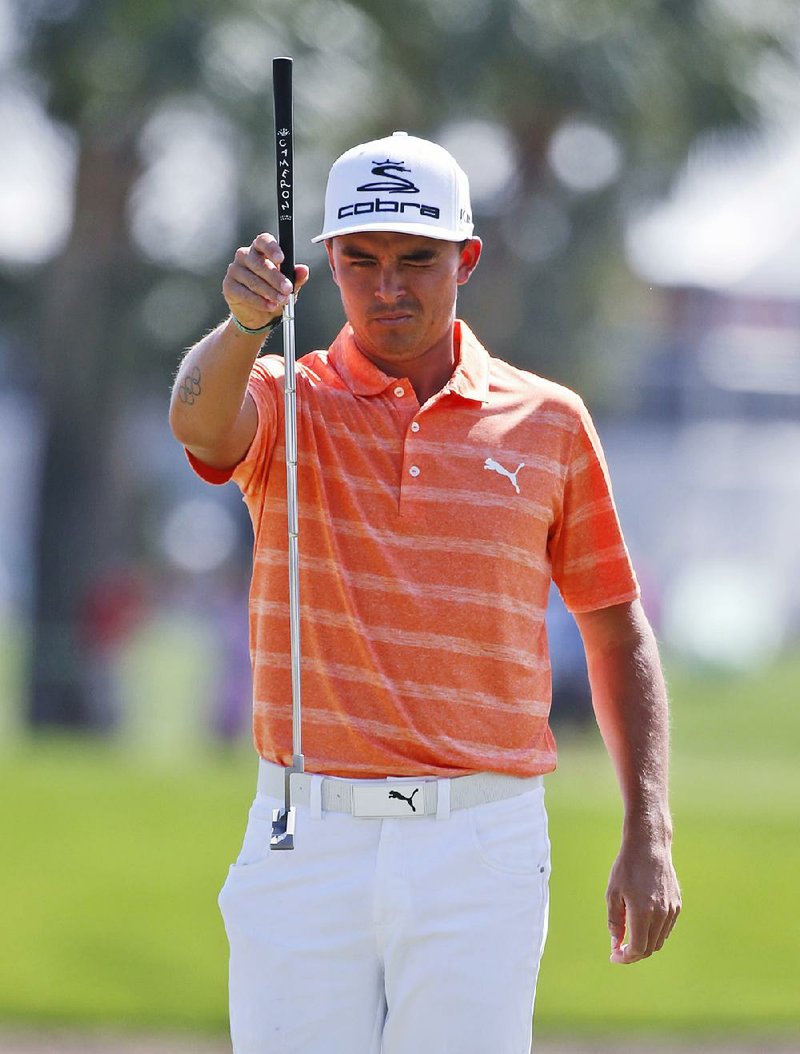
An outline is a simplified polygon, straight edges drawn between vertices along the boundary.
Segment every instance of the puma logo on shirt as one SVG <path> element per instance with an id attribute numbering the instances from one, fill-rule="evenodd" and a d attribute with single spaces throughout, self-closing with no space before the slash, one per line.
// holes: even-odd
<path id="1" fill-rule="evenodd" d="M 484 463 L 484 469 L 497 472 L 499 474 L 509 479 L 513 486 L 517 494 L 521 494 L 517 479 L 518 474 L 521 468 L 525 467 L 525 463 L 520 463 L 515 471 L 511 472 L 491 457 L 488 457 Z"/>

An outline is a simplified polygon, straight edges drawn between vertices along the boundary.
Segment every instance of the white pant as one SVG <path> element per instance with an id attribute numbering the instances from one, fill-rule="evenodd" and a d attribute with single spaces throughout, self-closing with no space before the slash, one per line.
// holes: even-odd
<path id="1" fill-rule="evenodd" d="M 258 795 L 252 805 L 241 854 L 230 870 L 219 900 L 230 945 L 230 1017 L 233 1054 L 529 1054 L 536 979 L 547 930 L 550 855 L 543 787 L 508 799 L 453 811 L 447 819 L 359 819 L 336 811 L 313 815 L 309 806 L 298 805 L 294 851 L 269 851 L 272 811 L 281 801 Z"/>

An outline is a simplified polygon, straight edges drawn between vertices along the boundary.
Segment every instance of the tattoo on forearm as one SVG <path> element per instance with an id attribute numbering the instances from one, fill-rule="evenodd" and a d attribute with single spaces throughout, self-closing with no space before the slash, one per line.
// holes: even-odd
<path id="1" fill-rule="evenodd" d="M 178 395 L 181 401 L 188 405 L 193 405 L 201 393 L 201 370 L 196 366 L 186 375 L 185 375 L 178 388 Z"/>

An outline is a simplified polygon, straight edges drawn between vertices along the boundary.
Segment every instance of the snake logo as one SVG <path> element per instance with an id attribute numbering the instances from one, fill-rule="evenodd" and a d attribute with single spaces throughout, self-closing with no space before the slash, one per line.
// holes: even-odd
<path id="1" fill-rule="evenodd" d="M 381 177 L 381 179 L 358 186 L 357 190 L 363 192 L 380 192 L 410 194 L 416 194 L 420 192 L 413 182 L 398 173 L 411 171 L 399 161 L 393 161 L 388 158 L 383 162 L 373 162 L 372 174 Z"/>

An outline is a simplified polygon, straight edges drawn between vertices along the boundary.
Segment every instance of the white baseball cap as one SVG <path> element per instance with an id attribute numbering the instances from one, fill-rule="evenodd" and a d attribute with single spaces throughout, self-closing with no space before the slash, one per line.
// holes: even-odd
<path id="1" fill-rule="evenodd" d="M 467 176 L 449 152 L 435 143 L 397 131 L 390 136 L 356 146 L 342 154 L 334 163 L 330 171 L 326 190 L 323 232 L 311 240 L 318 242 L 341 235 L 367 231 L 393 231 L 449 241 L 462 241 L 472 236 L 473 226 Z"/>

